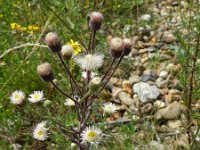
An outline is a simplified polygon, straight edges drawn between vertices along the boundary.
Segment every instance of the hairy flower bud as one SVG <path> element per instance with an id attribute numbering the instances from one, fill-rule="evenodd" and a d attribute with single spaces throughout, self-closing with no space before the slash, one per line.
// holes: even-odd
<path id="1" fill-rule="evenodd" d="M 121 56 L 124 49 L 124 43 L 122 39 L 117 37 L 113 38 L 112 38 L 109 44 L 110 44 L 110 48 L 112 57 L 117 58 L 119 58 Z"/>
<path id="2" fill-rule="evenodd" d="M 50 32 L 46 35 L 45 40 L 49 48 L 52 52 L 57 52 L 61 51 L 61 43 L 57 34 L 58 33 Z"/>
<path id="3" fill-rule="evenodd" d="M 74 49 L 69 45 L 64 45 L 63 47 L 62 45 L 61 54 L 62 58 L 65 59 L 70 59 L 72 57 L 73 51 Z"/>
<path id="4" fill-rule="evenodd" d="M 102 22 L 104 18 L 103 19 L 103 15 L 99 12 L 92 12 L 90 15 L 89 26 L 91 30 L 99 30 L 101 27 Z"/>
<path id="5" fill-rule="evenodd" d="M 130 53 L 132 46 L 132 42 L 130 38 L 127 38 L 123 39 L 124 44 L 124 48 L 123 55 L 126 56 Z"/>
<path id="6" fill-rule="evenodd" d="M 89 89 L 92 91 L 97 91 L 101 82 L 101 79 L 99 77 L 95 77 L 90 81 L 89 85 Z"/>
<path id="7" fill-rule="evenodd" d="M 49 63 L 44 63 L 40 65 L 37 67 L 37 72 L 43 81 L 48 82 L 52 81 L 54 78 L 53 71 L 52 73 L 51 67 Z"/>

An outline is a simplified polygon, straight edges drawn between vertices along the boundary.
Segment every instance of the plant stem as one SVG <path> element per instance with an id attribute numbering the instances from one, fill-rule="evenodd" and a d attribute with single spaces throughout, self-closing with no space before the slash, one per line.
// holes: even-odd
<path id="1" fill-rule="evenodd" d="M 116 59 L 117 58 L 113 58 L 112 61 L 109 66 L 102 79 L 101 80 L 102 83 L 103 81 L 104 80 L 111 69 L 111 68 L 113 65 Z"/>
<path id="2" fill-rule="evenodd" d="M 67 73 L 70 77 L 72 80 L 78 91 L 81 95 L 82 97 L 83 95 L 82 91 L 81 91 L 79 86 L 77 84 L 71 73 L 69 69 L 65 64 L 65 63 L 62 58 L 60 54 L 61 53 L 57 53 L 58 56 L 61 61 L 61 62 L 63 65 Z"/>
<path id="3" fill-rule="evenodd" d="M 51 84 L 62 94 L 66 97 L 72 100 L 73 101 L 81 108 L 80 104 L 73 98 L 64 92 L 52 81 Z"/>

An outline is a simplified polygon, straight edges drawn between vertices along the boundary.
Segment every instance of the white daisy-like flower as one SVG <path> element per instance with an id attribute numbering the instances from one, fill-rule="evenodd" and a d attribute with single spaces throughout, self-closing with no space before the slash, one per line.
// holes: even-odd
<path id="1" fill-rule="evenodd" d="M 75 106 L 75 102 L 72 100 L 68 98 L 67 98 L 64 103 L 64 105 L 69 106 Z"/>
<path id="2" fill-rule="evenodd" d="M 34 91 L 31 95 L 30 93 L 28 100 L 32 103 L 36 103 L 43 100 L 44 99 L 44 95 L 43 91 Z"/>
<path id="3" fill-rule="evenodd" d="M 85 129 L 81 134 L 81 138 L 84 143 L 88 142 L 91 143 L 96 143 L 100 141 L 102 136 L 102 131 L 100 129 L 93 127 L 89 127 L 91 126 L 85 128 Z"/>
<path id="4" fill-rule="evenodd" d="M 105 57 L 101 54 L 88 54 L 84 55 L 80 55 L 74 58 L 75 62 L 81 67 L 81 69 L 88 71 L 90 71 L 98 68 L 102 66 L 103 62 L 103 58 Z"/>
<path id="5" fill-rule="evenodd" d="M 85 71 L 82 72 L 82 77 L 85 79 L 87 79 L 87 72 Z M 90 77 L 91 79 L 98 75 L 97 73 L 93 72 L 91 72 Z"/>
<path id="6" fill-rule="evenodd" d="M 108 113 L 111 114 L 115 112 L 116 110 L 116 105 L 112 103 L 105 103 L 103 107 L 104 111 L 104 113 Z"/>
<path id="7" fill-rule="evenodd" d="M 38 140 L 43 141 L 47 139 L 48 137 L 48 132 L 49 128 L 46 128 L 46 123 L 48 122 L 44 121 L 40 122 L 42 123 L 37 124 L 33 132 L 33 138 L 34 138 Z"/>
<path id="8" fill-rule="evenodd" d="M 25 96 L 24 92 L 17 90 L 13 92 L 10 97 L 11 103 L 18 105 L 22 103 L 25 98 Z"/>

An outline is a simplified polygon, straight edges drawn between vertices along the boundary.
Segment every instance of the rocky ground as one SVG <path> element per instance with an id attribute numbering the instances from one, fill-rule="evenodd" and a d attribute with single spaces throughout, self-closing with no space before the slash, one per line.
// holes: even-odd
<path id="1" fill-rule="evenodd" d="M 165 1 L 153 1 L 147 12 L 149 14 L 145 14 L 140 17 L 140 22 L 144 22 L 144 27 L 139 28 L 136 36 L 133 37 L 134 45 L 130 56 L 133 62 L 134 70 L 131 74 L 128 79 L 124 79 L 113 77 L 110 82 L 112 89 L 111 96 L 112 94 L 112 101 L 118 105 L 118 112 L 106 119 L 108 122 L 113 121 L 124 121 L 130 119 L 128 113 L 132 115 L 133 120 L 135 120 L 136 132 L 133 138 L 142 139 L 152 138 L 151 142 L 148 143 L 152 149 L 156 148 L 160 150 L 169 149 L 187 149 L 189 145 L 188 135 L 186 129 L 191 122 L 191 129 L 194 133 L 197 129 L 197 124 L 196 119 L 189 123 L 187 120 L 188 111 L 186 106 L 184 106 L 183 97 L 183 87 L 177 77 L 177 75 L 182 68 L 182 65 L 177 63 L 177 53 L 180 53 L 180 49 L 174 33 L 178 30 L 180 32 L 184 35 L 187 32 L 182 27 L 180 11 L 184 11 L 187 12 L 189 5 L 187 1 L 175 2 L 172 0 L 167 0 Z M 147 124 L 147 130 L 141 129 L 141 126 L 136 123 L 138 122 Z M 195 109 L 200 109 L 200 102 L 195 105 Z M 197 143 L 200 141 L 200 133 L 196 138 Z M 123 112 L 121 117 L 116 114 L 121 112 Z M 152 130 L 154 137 L 150 133 Z"/>

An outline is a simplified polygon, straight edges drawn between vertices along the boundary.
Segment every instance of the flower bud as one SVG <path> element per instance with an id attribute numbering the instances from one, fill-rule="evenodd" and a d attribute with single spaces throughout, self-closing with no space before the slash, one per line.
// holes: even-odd
<path id="1" fill-rule="evenodd" d="M 43 81 L 48 82 L 52 81 L 54 78 L 53 71 L 52 73 L 51 67 L 49 63 L 44 63 L 40 65 L 37 67 L 37 72 Z"/>
<path id="2" fill-rule="evenodd" d="M 124 48 L 123 55 L 126 56 L 130 53 L 132 46 L 132 42 L 130 38 L 127 38 L 123 39 L 124 44 Z"/>
<path id="3" fill-rule="evenodd" d="M 62 58 L 65 59 L 70 59 L 72 57 L 73 51 L 74 49 L 69 45 L 64 45 L 63 47 L 62 45 L 61 54 Z"/>
<path id="4" fill-rule="evenodd" d="M 98 77 L 94 77 L 89 83 L 89 89 L 92 91 L 97 91 L 101 82 L 101 79 Z"/>
<path id="5" fill-rule="evenodd" d="M 122 39 L 117 37 L 113 38 L 112 38 L 109 44 L 110 44 L 110 48 L 112 57 L 117 58 L 119 58 L 121 56 L 124 49 L 124 43 Z"/>
<path id="6" fill-rule="evenodd" d="M 101 27 L 102 22 L 104 18 L 103 19 L 103 15 L 99 12 L 92 12 L 90 15 L 89 26 L 91 30 L 99 30 Z"/>
<path id="7" fill-rule="evenodd" d="M 61 44 L 58 36 L 57 33 L 51 32 L 50 32 L 46 35 L 45 40 L 49 48 L 52 52 L 59 52 L 61 49 Z"/>
<path id="8" fill-rule="evenodd" d="M 47 107 L 51 105 L 51 101 L 49 100 L 45 100 L 43 104 L 44 107 Z"/>

